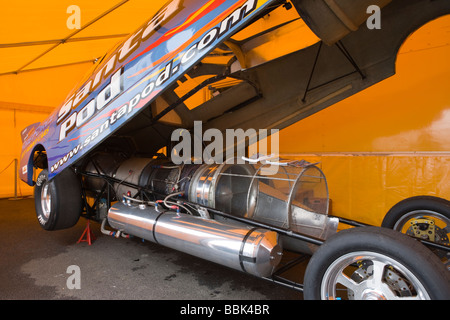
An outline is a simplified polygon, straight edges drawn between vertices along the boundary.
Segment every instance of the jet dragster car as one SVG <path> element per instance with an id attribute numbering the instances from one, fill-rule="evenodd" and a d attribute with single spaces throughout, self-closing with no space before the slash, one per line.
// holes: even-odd
<path id="1" fill-rule="evenodd" d="M 344 222 L 356 227 L 338 232 L 338 224 L 344 220 L 328 215 L 328 188 L 325 176 L 317 165 L 303 161 L 289 161 L 265 154 L 254 155 L 249 151 L 257 141 L 317 112 L 394 74 L 397 50 L 409 34 L 427 22 L 450 12 L 450 3 L 446 0 L 290 0 L 172 0 L 160 9 L 153 17 L 97 63 L 93 72 L 44 122 L 31 125 L 22 132 L 23 147 L 20 165 L 20 179 L 35 187 L 36 218 L 45 230 L 58 230 L 74 226 L 81 216 L 101 223 L 104 234 L 135 236 L 302 291 L 306 299 L 446 299 L 450 297 L 448 272 L 440 261 L 424 244 L 396 231 L 349 221 Z M 311 256 L 302 285 L 283 278 L 280 263 L 286 250 Z M 367 23 L 369 7 L 382 14 L 382 29 L 372 29 Z M 308 43 L 302 37 L 310 30 L 318 37 Z"/>

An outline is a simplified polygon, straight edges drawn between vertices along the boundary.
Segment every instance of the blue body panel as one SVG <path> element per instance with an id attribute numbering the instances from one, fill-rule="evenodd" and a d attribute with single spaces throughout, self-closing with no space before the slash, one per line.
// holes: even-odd
<path id="1" fill-rule="evenodd" d="M 159 12 L 112 52 L 105 57 L 88 80 L 41 124 L 28 127 L 22 132 L 23 140 L 22 154 L 20 164 L 20 179 L 33 186 L 33 155 L 37 148 L 45 149 L 48 161 L 49 180 L 65 169 L 74 164 L 132 118 L 138 115 L 140 111 L 216 47 L 274 1 L 263 0 L 174 0 L 165 5 Z"/>

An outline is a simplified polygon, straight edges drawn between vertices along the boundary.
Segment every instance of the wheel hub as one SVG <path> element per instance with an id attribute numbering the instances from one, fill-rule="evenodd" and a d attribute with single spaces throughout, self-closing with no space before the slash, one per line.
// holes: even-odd
<path id="1" fill-rule="evenodd" d="M 46 182 L 42 188 L 41 197 L 41 204 L 43 215 L 43 219 L 44 217 L 46 221 L 49 217 L 51 212 L 51 205 L 52 199 L 50 191 L 49 184 Z"/>
<path id="2" fill-rule="evenodd" d="M 366 289 L 363 293 L 361 299 L 364 300 L 387 300 L 387 299 L 384 294 L 376 290 L 372 289 Z"/>
<path id="3" fill-rule="evenodd" d="M 426 239 L 434 242 L 436 237 L 436 227 L 434 221 L 435 220 L 424 218 L 417 218 L 419 219 L 415 219 L 410 222 L 411 226 L 408 230 L 407 233 L 408 234 L 422 239 Z"/>

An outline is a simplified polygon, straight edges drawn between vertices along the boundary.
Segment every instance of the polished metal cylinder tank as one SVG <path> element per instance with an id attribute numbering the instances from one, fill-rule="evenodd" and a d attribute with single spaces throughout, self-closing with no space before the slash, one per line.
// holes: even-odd
<path id="1" fill-rule="evenodd" d="M 336 232 L 338 223 L 337 219 L 328 216 L 329 199 L 326 178 L 320 169 L 314 165 L 297 161 L 283 160 L 275 172 L 268 172 L 269 164 L 257 163 L 249 163 L 237 164 L 237 160 L 230 163 L 193 165 L 195 164 L 176 165 L 163 159 L 132 158 L 123 162 L 115 174 L 115 193 L 118 197 L 128 193 L 134 198 L 137 194 L 139 189 L 130 187 L 129 183 L 143 188 L 162 199 L 167 196 L 174 195 L 195 204 L 216 209 L 234 216 L 247 218 L 277 227 L 281 227 L 325 240 L 330 235 Z M 286 249 L 290 241 L 284 241 Z"/>
<path id="2" fill-rule="evenodd" d="M 278 241 L 278 233 L 264 229 L 241 226 L 171 211 L 164 211 L 152 206 L 142 204 L 136 205 L 119 202 L 110 208 L 108 215 L 108 222 L 110 226 L 118 230 L 185 253 L 260 277 L 267 277 L 271 275 L 281 260 L 282 248 Z"/>

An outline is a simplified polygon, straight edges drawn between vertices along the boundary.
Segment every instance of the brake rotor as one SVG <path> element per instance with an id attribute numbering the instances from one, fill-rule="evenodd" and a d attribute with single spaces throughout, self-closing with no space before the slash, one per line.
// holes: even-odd
<path id="1" fill-rule="evenodd" d="M 383 278 L 385 282 L 398 296 L 403 297 L 411 296 L 414 294 L 414 290 L 409 282 L 404 277 L 400 272 L 389 266 L 385 271 Z M 355 282 L 360 283 L 369 279 L 373 274 L 373 264 L 367 260 L 362 261 L 357 261 L 358 269 L 354 271 L 350 278 Z M 354 300 L 355 299 L 353 291 L 347 288 L 347 295 L 350 300 Z"/>
<path id="2" fill-rule="evenodd" d="M 405 279 L 404 278 L 400 272 L 391 267 L 390 267 L 385 271 L 385 275 L 384 278 L 386 282 L 398 295 L 398 296 L 403 297 L 412 296 L 414 290 L 407 280 Z"/>

